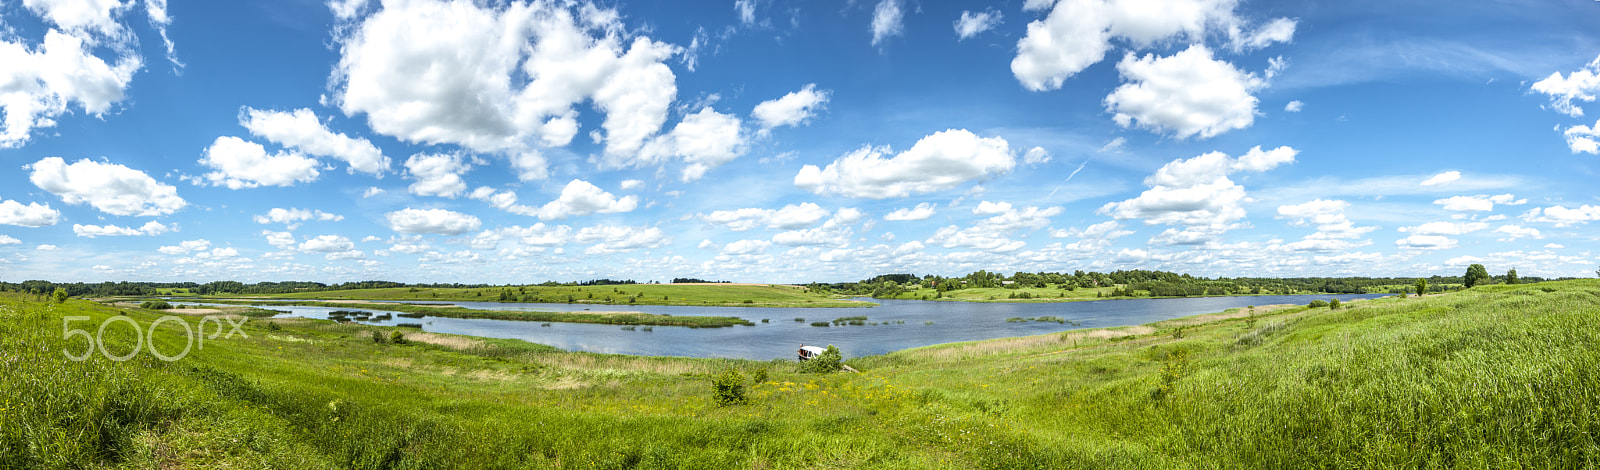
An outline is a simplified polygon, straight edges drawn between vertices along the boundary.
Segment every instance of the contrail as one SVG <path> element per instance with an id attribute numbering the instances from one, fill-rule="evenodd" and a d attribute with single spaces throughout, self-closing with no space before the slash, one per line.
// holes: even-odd
<path id="1" fill-rule="evenodd" d="M 1071 173 L 1069 175 L 1060 185 L 1056 186 L 1054 190 L 1048 195 L 1047 194 L 1047 198 L 1052 197 L 1058 191 L 1087 165 L 1088 161 L 1089 160 L 1085 160 L 1080 166 Z"/>

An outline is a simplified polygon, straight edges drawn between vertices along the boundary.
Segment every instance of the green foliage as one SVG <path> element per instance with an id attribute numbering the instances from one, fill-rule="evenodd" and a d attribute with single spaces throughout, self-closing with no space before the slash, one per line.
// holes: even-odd
<path id="1" fill-rule="evenodd" d="M 827 373 L 836 372 L 842 370 L 842 353 L 835 347 L 829 344 L 825 352 L 811 359 L 802 362 L 800 366 L 800 371 L 804 373 Z"/>
<path id="2" fill-rule="evenodd" d="M 66 289 L 58 287 L 53 292 L 52 296 L 56 303 L 63 303 L 68 299 L 69 295 Z"/>
<path id="3" fill-rule="evenodd" d="M 1471 288 L 1477 285 L 1488 283 L 1491 279 L 1485 267 L 1481 264 L 1473 264 L 1469 266 L 1463 279 L 1463 285 L 1467 288 Z"/>
<path id="4" fill-rule="evenodd" d="M 1428 283 L 1426 279 L 1417 279 L 1415 283 L 1415 291 L 1417 296 L 1420 297 L 1424 295 L 1427 291 L 1428 287 Z"/>
<path id="5" fill-rule="evenodd" d="M 768 378 L 768 369 L 764 368 L 760 368 L 752 375 L 754 383 L 758 384 L 765 383 Z"/>
<path id="6" fill-rule="evenodd" d="M 1319 299 L 1311 301 L 1308 306 L 1310 308 L 1320 308 L 1327 307 L 1330 305 L 1327 301 Z"/>
<path id="7" fill-rule="evenodd" d="M 377 330 L 372 330 L 370 333 L 371 338 L 374 343 L 383 344 L 388 342 L 388 336 L 384 335 L 381 331 Z"/>
<path id="8" fill-rule="evenodd" d="M 174 308 L 175 307 L 166 301 L 158 300 L 147 301 L 140 304 L 140 308 L 154 310 L 165 310 Z"/>
<path id="9" fill-rule="evenodd" d="M 1520 282 L 1516 269 L 1513 268 L 1508 271 L 1506 275 L 1506 284 L 1511 285 L 1519 284 Z"/>
<path id="10" fill-rule="evenodd" d="M 729 368 L 718 375 L 712 380 L 713 396 L 714 402 L 719 406 L 727 406 L 743 404 L 748 401 L 745 393 L 744 374 L 737 369 Z"/>
<path id="11" fill-rule="evenodd" d="M 830 322 L 813 322 L 809 325 L 815 327 L 828 327 L 832 325 Z"/>
<path id="12" fill-rule="evenodd" d="M 389 342 L 396 344 L 406 344 L 407 340 L 406 341 L 405 336 L 400 330 L 392 330 L 389 335 Z"/>
<path id="13" fill-rule="evenodd" d="M 1329 301 L 1330 310 L 1337 310 L 1341 308 L 1341 302 L 1338 298 L 1334 298 Z"/>

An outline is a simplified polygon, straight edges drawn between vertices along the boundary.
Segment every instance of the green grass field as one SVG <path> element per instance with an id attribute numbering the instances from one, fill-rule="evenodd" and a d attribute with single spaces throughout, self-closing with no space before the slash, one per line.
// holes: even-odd
<path id="1" fill-rule="evenodd" d="M 500 301 L 502 292 L 509 296 L 505 301 L 588 304 L 626 305 L 631 304 L 654 305 L 775 307 L 863 307 L 875 304 L 812 293 L 802 286 L 778 285 L 710 284 L 636 284 L 601 286 L 533 286 L 478 288 L 400 288 L 341 290 L 268 295 L 263 297 L 297 299 L 423 300 L 428 301 Z"/>
<path id="2" fill-rule="evenodd" d="M 98 354 L 81 363 L 63 358 L 84 350 L 84 337 L 62 340 L 64 315 L 90 316 L 71 327 L 93 330 L 107 317 L 127 314 L 146 328 L 160 313 L 106 307 L 74 299 L 59 305 L 13 295 L 0 297 L 0 468 L 150 468 L 182 467 L 277 468 L 1335 468 L 1359 467 L 1586 468 L 1600 463 L 1600 281 L 1567 281 L 1528 285 L 1498 285 L 1441 295 L 1349 303 L 1339 310 L 1259 307 L 1138 326 L 932 346 L 845 361 L 862 373 L 802 374 L 793 363 L 621 356 L 566 352 L 518 341 L 413 333 L 408 344 L 374 343 L 373 327 L 306 320 L 249 320 L 246 338 L 212 339 L 180 361 L 162 363 L 145 351 L 122 363 Z M 730 368 L 751 376 L 767 371 L 766 383 L 746 382 L 747 404 L 716 406 L 709 378 Z M 149 336 L 166 355 L 184 348 L 184 330 L 167 321 Z M 105 330 L 104 341 L 111 355 L 132 350 L 132 328 L 119 321 Z"/>

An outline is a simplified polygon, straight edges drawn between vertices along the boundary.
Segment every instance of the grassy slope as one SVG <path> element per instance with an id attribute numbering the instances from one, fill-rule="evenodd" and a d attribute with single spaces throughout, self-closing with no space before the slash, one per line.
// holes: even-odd
<path id="1" fill-rule="evenodd" d="M 102 318 L 119 312 L 74 300 L 57 307 L 0 296 L 0 467 L 208 465 L 245 467 L 428 466 L 654 468 L 1019 467 L 1080 468 L 1506 466 L 1581 467 L 1600 463 L 1600 282 L 1574 281 L 1523 286 L 1494 286 L 1427 298 L 1362 301 L 1340 310 L 1293 308 L 1192 317 L 1142 326 L 934 346 L 848 361 L 864 374 L 803 375 L 784 363 L 615 356 L 558 352 L 525 342 L 438 336 L 432 344 L 375 345 L 364 326 L 280 320 L 281 331 L 266 331 L 267 321 L 251 320 L 248 339 L 213 340 L 178 363 L 157 362 L 145 354 L 121 364 L 98 358 L 80 364 L 61 359 L 60 314 L 85 314 Z M 750 405 L 714 407 L 705 375 L 729 367 L 772 370 L 768 383 L 752 386 Z M 106 331 L 113 353 L 127 352 L 126 324 Z M 165 326 L 154 336 L 164 352 L 182 349 Z M 146 323 L 155 316 L 136 311 L 128 313 Z"/>
<path id="2" fill-rule="evenodd" d="M 269 295 L 274 298 L 392 300 L 455 301 L 498 301 L 500 292 L 505 291 L 518 296 L 517 302 L 527 295 L 530 301 L 564 303 L 570 295 L 574 304 L 629 304 L 630 298 L 637 304 L 658 305 L 777 307 L 862 307 L 875 305 L 868 302 L 854 301 L 811 293 L 801 286 L 777 285 L 699 285 L 640 284 L 608 286 L 562 286 L 552 287 L 530 286 L 506 288 L 455 289 L 449 288 L 431 289 L 419 288 L 414 292 L 409 288 L 369 289 L 311 292 Z"/>

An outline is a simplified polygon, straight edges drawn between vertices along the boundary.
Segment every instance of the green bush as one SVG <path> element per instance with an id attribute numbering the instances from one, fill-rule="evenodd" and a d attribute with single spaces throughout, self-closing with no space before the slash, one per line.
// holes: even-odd
<path id="1" fill-rule="evenodd" d="M 374 329 L 371 333 L 371 337 L 374 343 L 383 344 L 387 342 L 387 337 L 381 333 L 383 332 Z"/>
<path id="2" fill-rule="evenodd" d="M 812 322 L 810 325 L 814 327 L 827 327 L 831 326 L 831 323 L 827 322 Z"/>
<path id="3" fill-rule="evenodd" d="M 739 370 L 730 368 L 713 379 L 713 398 L 717 405 L 726 406 L 742 404 L 747 401 L 744 386 L 744 376 Z"/>
<path id="4" fill-rule="evenodd" d="M 395 344 L 405 344 L 406 342 L 405 336 L 402 332 L 397 330 L 392 330 L 389 336 L 389 341 Z"/>
<path id="5" fill-rule="evenodd" d="M 162 310 L 175 308 L 171 304 L 165 301 L 156 300 L 158 301 L 147 301 L 140 304 L 140 308 L 154 310 Z"/>
<path id="6" fill-rule="evenodd" d="M 1329 302 L 1319 299 L 1310 302 L 1308 306 L 1310 308 L 1320 308 L 1329 306 Z"/>
<path id="7" fill-rule="evenodd" d="M 1330 309 L 1335 310 L 1341 308 L 1341 301 L 1337 298 L 1330 300 L 1329 305 Z"/>
<path id="8" fill-rule="evenodd" d="M 753 381 L 758 384 L 766 382 L 768 377 L 768 373 L 767 369 L 763 368 L 757 370 L 753 375 Z"/>
<path id="9" fill-rule="evenodd" d="M 827 373 L 836 372 L 842 369 L 842 356 L 838 349 L 832 345 L 829 345 L 824 353 L 802 363 L 800 369 L 802 373 Z"/>

